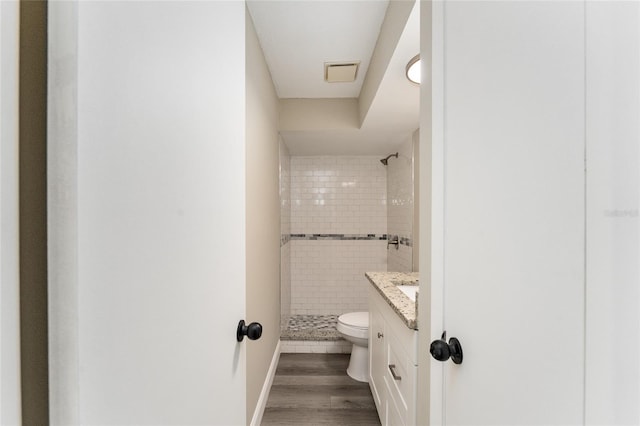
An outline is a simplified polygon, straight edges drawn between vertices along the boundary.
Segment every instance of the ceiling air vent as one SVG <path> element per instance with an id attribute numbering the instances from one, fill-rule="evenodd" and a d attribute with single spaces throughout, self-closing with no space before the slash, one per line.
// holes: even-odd
<path id="1" fill-rule="evenodd" d="M 330 83 L 343 82 L 352 82 L 356 79 L 360 61 L 351 61 L 353 62 L 341 63 L 325 63 L 325 81 Z"/>

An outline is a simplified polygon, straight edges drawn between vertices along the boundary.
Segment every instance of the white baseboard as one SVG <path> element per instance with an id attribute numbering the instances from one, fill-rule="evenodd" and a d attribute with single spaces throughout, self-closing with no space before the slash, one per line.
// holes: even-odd
<path id="1" fill-rule="evenodd" d="M 253 417 L 250 424 L 252 426 L 260 426 L 262 419 L 265 410 L 271 387 L 272 386 L 280 356 L 281 341 L 278 341 L 268 372 L 255 409 Z"/>

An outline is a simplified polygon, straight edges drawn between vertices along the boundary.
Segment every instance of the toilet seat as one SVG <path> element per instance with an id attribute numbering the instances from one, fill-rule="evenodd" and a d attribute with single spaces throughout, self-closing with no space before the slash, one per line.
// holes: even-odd
<path id="1" fill-rule="evenodd" d="M 364 339 L 368 339 L 369 317 L 369 312 L 353 312 L 341 315 L 338 317 L 337 330 L 346 335 Z"/>

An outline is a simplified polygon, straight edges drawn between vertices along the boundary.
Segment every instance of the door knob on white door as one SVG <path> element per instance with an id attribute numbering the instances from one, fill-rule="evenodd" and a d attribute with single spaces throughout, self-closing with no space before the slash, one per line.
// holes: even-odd
<path id="1" fill-rule="evenodd" d="M 256 340 L 260 338 L 262 334 L 262 327 L 261 323 L 253 322 L 248 325 L 245 325 L 245 321 L 241 319 L 238 325 L 236 337 L 238 342 L 243 341 L 245 335 L 251 340 Z"/>
<path id="2" fill-rule="evenodd" d="M 463 360 L 463 354 L 460 341 L 454 337 L 450 338 L 448 344 L 446 341 L 446 330 L 440 339 L 433 341 L 430 346 L 430 353 L 434 359 L 444 362 L 451 358 L 455 364 L 461 364 Z"/>

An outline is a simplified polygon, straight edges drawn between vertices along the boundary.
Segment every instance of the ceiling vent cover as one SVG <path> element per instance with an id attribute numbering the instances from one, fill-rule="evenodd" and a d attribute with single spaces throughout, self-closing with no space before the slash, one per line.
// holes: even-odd
<path id="1" fill-rule="evenodd" d="M 350 61 L 352 62 L 340 63 L 325 63 L 325 81 L 330 83 L 343 82 L 352 82 L 356 79 L 360 61 Z"/>

